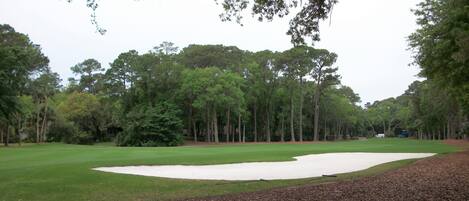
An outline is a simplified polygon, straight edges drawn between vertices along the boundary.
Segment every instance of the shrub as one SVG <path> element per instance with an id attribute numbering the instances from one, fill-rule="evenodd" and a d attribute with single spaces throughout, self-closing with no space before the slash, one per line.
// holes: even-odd
<path id="1" fill-rule="evenodd" d="M 94 136 L 89 132 L 80 131 L 76 134 L 78 135 L 73 136 L 72 140 L 74 144 L 90 145 L 94 144 L 95 140 L 94 141 Z"/>
<path id="2" fill-rule="evenodd" d="M 63 142 L 69 144 L 93 144 L 94 142 L 92 134 L 88 132 L 84 132 L 79 130 L 76 125 L 72 122 L 64 120 L 57 120 L 50 126 L 48 134 L 48 141 L 59 142 Z"/>
<path id="3" fill-rule="evenodd" d="M 160 103 L 155 106 L 141 105 L 134 107 L 132 111 L 127 116 L 124 131 L 118 135 L 117 144 L 120 146 L 176 146 L 182 144 L 182 121 L 178 116 L 180 112 L 174 104 L 164 103 Z"/>
<path id="4" fill-rule="evenodd" d="M 78 131 L 78 130 L 75 125 L 71 122 L 63 120 L 64 119 L 60 119 L 55 121 L 50 125 L 47 136 L 47 140 L 51 142 L 59 142 L 72 143 L 72 138 L 77 135 Z"/>

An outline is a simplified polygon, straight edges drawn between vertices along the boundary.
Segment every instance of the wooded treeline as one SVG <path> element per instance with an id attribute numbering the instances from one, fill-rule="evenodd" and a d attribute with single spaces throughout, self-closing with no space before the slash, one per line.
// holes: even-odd
<path id="1" fill-rule="evenodd" d="M 0 141 L 6 145 L 11 142 L 33 142 L 60 141 L 68 143 L 89 144 L 97 142 L 114 141 L 119 146 L 176 146 L 187 140 L 214 142 L 231 142 L 332 140 L 385 133 L 389 136 L 400 136 L 403 132 L 420 139 L 466 138 L 468 131 L 469 97 L 468 46 L 469 36 L 467 8 L 467 1 L 457 0 L 446 1 L 426 0 L 415 10 L 420 28 L 409 37 L 410 46 L 414 52 L 415 63 L 421 67 L 424 81 L 416 81 L 400 96 L 366 104 L 364 108 L 359 106 L 360 98 L 351 88 L 340 84 L 340 80 L 335 63 L 337 55 L 326 50 L 305 46 L 299 46 L 283 52 L 262 51 L 258 52 L 245 51 L 234 46 L 212 45 L 190 45 L 180 50 L 173 43 L 165 42 L 144 53 L 131 50 L 120 54 L 106 69 L 96 59 L 88 59 L 72 67 L 75 77 L 69 79 L 67 86 L 61 86 L 61 78 L 49 69 L 47 57 L 41 53 L 40 46 L 32 43 L 26 35 L 17 32 L 8 25 L 0 25 Z"/>
<path id="2" fill-rule="evenodd" d="M 184 140 L 219 142 L 272 141 L 296 141 L 325 139 L 328 134 L 331 139 L 362 134 L 365 129 L 357 116 L 363 110 L 356 104 L 361 100 L 351 88 L 340 85 L 340 77 L 336 74 L 337 68 L 333 66 L 338 56 L 328 51 L 305 46 L 301 46 L 282 52 L 263 51 L 259 52 L 245 51 L 233 46 L 213 45 L 191 45 L 180 50 L 171 43 L 165 42 L 142 55 L 134 50 L 122 53 L 114 60 L 106 71 L 96 59 L 88 59 L 70 68 L 76 76 L 69 79 L 68 86 L 62 87 L 60 78 L 47 67 L 47 58 L 43 57 L 46 64 L 24 74 L 23 90 L 15 94 L 20 110 L 14 111 L 3 119 L 2 132 L 17 139 L 11 139 L 17 142 L 21 135 L 27 141 L 39 142 L 48 141 L 60 141 L 85 144 L 114 140 L 119 146 L 143 146 L 178 145 Z M 6 25 L 13 34 L 21 35 Z M 39 51 L 38 46 L 32 45 Z"/>

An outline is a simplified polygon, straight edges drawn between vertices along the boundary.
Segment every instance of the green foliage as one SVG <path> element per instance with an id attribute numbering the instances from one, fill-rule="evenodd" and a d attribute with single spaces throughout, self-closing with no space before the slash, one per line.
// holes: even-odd
<path id="1" fill-rule="evenodd" d="M 225 12 L 220 15 L 222 21 L 230 21 L 235 20 L 239 23 L 241 23 L 243 12 L 245 10 L 252 5 L 252 14 L 260 21 L 271 21 L 276 17 L 282 18 L 290 14 L 290 9 L 298 10 L 295 16 L 289 22 L 290 27 L 287 34 L 291 36 L 291 42 L 296 45 L 303 44 L 305 43 L 305 37 L 310 37 L 314 41 L 319 41 L 319 23 L 320 21 L 328 18 L 333 6 L 339 1 L 335 0 L 323 0 L 319 1 L 315 0 L 302 1 L 296 0 L 287 1 L 267 0 L 260 1 L 256 0 L 252 1 L 248 0 L 223 0 L 221 4 Z"/>
<path id="2" fill-rule="evenodd" d="M 421 75 L 431 80 L 441 88 L 445 88 L 452 96 L 457 98 L 465 110 L 467 115 L 469 112 L 469 50 L 469 2 L 465 0 L 426 0 L 418 4 L 418 8 L 414 12 L 418 18 L 417 23 L 419 27 L 416 32 L 409 36 L 410 46 L 414 51 L 414 62 L 421 67 Z"/>
<path id="3" fill-rule="evenodd" d="M 16 32 L 11 26 L 4 24 L 6 25 L 0 25 L 0 113 L 1 117 L 8 119 L 13 113 L 19 111 L 18 101 L 17 96 L 22 94 L 28 81 L 29 77 L 33 72 L 42 70 L 47 67 L 49 61 L 47 57 L 42 54 L 40 46 L 32 43 L 27 35 Z"/>
<path id="4" fill-rule="evenodd" d="M 20 112 L 23 116 L 23 118 L 30 118 L 33 114 L 35 110 L 35 106 L 33 101 L 33 97 L 24 95 L 19 97 Z"/>
<path id="5" fill-rule="evenodd" d="M 78 137 L 83 138 L 86 143 L 89 141 L 104 140 L 104 135 L 103 131 L 105 126 L 103 121 L 107 120 L 103 117 L 103 112 L 98 97 L 94 95 L 87 93 L 74 92 L 67 96 L 66 100 L 58 105 L 58 109 L 63 115 L 65 119 L 74 123 L 79 129 Z"/>
<path id="6" fill-rule="evenodd" d="M 105 70 L 101 67 L 101 65 L 97 60 L 93 59 L 86 59 L 86 60 L 70 68 L 75 75 L 80 75 L 80 79 L 77 87 L 78 91 L 83 92 L 87 92 L 95 94 L 99 92 L 101 88 L 100 78 L 103 76 L 101 72 Z"/>
<path id="7" fill-rule="evenodd" d="M 179 144 L 182 139 L 182 124 L 185 136 L 217 142 L 220 135 L 226 135 L 225 141 L 245 140 L 250 141 L 264 140 L 269 141 L 303 139 L 325 139 L 326 135 L 341 137 L 364 135 L 367 128 L 380 126 L 383 118 L 388 122 L 381 127 L 389 132 L 394 128 L 412 125 L 410 115 L 413 108 L 407 99 L 393 101 L 393 105 L 403 104 L 403 107 L 390 114 L 377 105 L 368 115 L 357 104 L 361 99 L 351 88 L 339 85 L 340 77 L 334 64 L 337 59 L 337 55 L 326 50 L 305 46 L 297 46 L 281 53 L 272 51 L 248 52 L 234 46 L 212 45 L 191 45 L 178 52 L 179 48 L 168 42 L 164 42 L 146 53 L 140 54 L 133 49 L 118 55 L 104 74 L 100 63 L 93 59 L 88 59 L 71 68 L 77 77 L 69 80 L 69 85 L 60 92 L 60 77 L 46 68 L 27 78 L 23 88 L 26 95 L 32 97 L 33 107 L 19 106 L 27 111 L 15 113 L 15 131 L 26 131 L 36 138 L 36 142 L 48 141 L 65 141 L 69 143 L 87 143 L 111 141 L 119 135 L 118 144 L 126 146 L 166 146 Z M 147 112 L 165 110 L 164 114 Z M 289 130 L 289 137 L 285 138 L 285 130 Z M 18 99 L 19 92 L 11 98 Z"/>
<path id="8" fill-rule="evenodd" d="M 211 67 L 215 66 L 226 70 L 230 70 L 234 72 L 240 72 L 240 68 L 244 57 L 244 52 L 237 47 L 233 46 L 213 45 L 190 45 L 187 47 L 182 49 L 180 56 L 181 61 L 185 66 L 193 68 L 198 68 Z"/>
<path id="9" fill-rule="evenodd" d="M 241 90 L 241 86 L 243 85 L 243 79 L 236 74 L 228 72 L 224 72 L 217 68 L 213 67 L 208 68 L 200 68 L 192 70 L 186 70 L 183 74 L 183 79 L 181 87 L 181 92 L 191 96 L 195 97 L 194 104 L 195 108 L 202 108 L 212 106 L 216 108 L 225 106 L 232 107 L 235 105 L 243 105 L 243 98 L 244 94 Z"/>
<path id="10" fill-rule="evenodd" d="M 414 62 L 420 66 L 421 70 L 420 75 L 428 79 L 423 82 L 416 82 L 411 85 L 406 93 L 410 96 L 413 115 L 415 122 L 411 123 L 414 129 L 418 130 L 420 138 L 424 137 L 429 138 L 441 138 L 442 135 L 450 138 L 461 137 L 465 131 L 462 128 L 462 121 L 467 122 L 469 111 L 469 40 L 469 2 L 464 0 L 426 0 L 418 4 L 418 8 L 413 12 L 417 17 L 417 23 L 419 27 L 413 34 L 409 36 L 409 45 L 414 51 Z M 465 117 L 461 116 L 464 111 Z"/>
<path id="11" fill-rule="evenodd" d="M 125 95 L 125 94 L 129 88 L 133 87 L 136 77 L 135 73 L 138 63 L 138 52 L 134 50 L 127 51 L 129 52 L 121 53 L 110 65 L 111 67 L 106 71 L 105 76 L 105 81 L 106 79 L 105 85 L 106 93 L 112 96 L 117 96 L 121 97 Z"/>
<path id="12" fill-rule="evenodd" d="M 121 146 L 175 146 L 182 143 L 182 122 L 178 116 L 180 112 L 177 107 L 169 103 L 160 103 L 154 106 L 142 105 L 137 106 L 127 115 L 126 120 L 127 122 L 123 131 L 118 137 L 117 143 Z"/>
<path id="13" fill-rule="evenodd" d="M 70 144 L 78 144 L 83 141 L 80 138 L 79 130 L 74 124 L 74 123 L 62 119 L 58 120 L 57 120 L 52 123 L 49 129 L 48 136 L 48 141 L 53 142 L 62 142 Z"/>
<path id="14" fill-rule="evenodd" d="M 377 101 L 372 104 L 367 104 L 365 119 L 374 133 L 383 132 L 389 135 L 399 134 L 400 130 L 408 130 L 412 136 L 422 139 L 435 139 L 462 138 L 464 134 L 461 122 L 463 119 L 461 107 L 456 98 L 451 95 L 447 88 L 442 87 L 440 84 L 431 80 L 416 81 L 411 84 L 404 94 L 395 98 L 391 98 L 380 101 Z"/>

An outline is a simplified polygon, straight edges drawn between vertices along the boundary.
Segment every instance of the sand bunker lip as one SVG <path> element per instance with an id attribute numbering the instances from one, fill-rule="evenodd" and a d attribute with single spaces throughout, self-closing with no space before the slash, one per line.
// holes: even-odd
<path id="1" fill-rule="evenodd" d="M 423 158 L 435 155 L 434 153 L 326 153 L 324 154 L 313 154 L 295 157 L 296 161 L 272 162 L 251 162 L 230 164 L 208 165 L 163 165 L 141 166 L 105 167 L 94 168 L 94 170 L 116 173 L 171 178 L 182 179 L 211 180 L 271 180 L 294 179 L 317 177 L 324 175 L 330 175 L 358 171 L 366 169 L 381 164 L 399 160 Z"/>

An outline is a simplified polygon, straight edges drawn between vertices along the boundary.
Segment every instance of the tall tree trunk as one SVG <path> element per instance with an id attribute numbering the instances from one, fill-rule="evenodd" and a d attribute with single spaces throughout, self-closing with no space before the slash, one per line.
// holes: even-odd
<path id="1" fill-rule="evenodd" d="M 21 134 L 20 132 L 22 124 L 21 119 L 22 119 L 20 114 L 17 114 L 17 124 L 14 128 L 16 135 L 17 133 L 18 141 L 18 145 L 21 146 Z"/>
<path id="2" fill-rule="evenodd" d="M 300 97 L 299 114 L 299 141 L 302 142 L 303 140 L 303 79 L 304 78 L 300 77 Z"/>
<path id="3" fill-rule="evenodd" d="M 192 107 L 192 101 L 189 101 L 189 109 L 188 124 L 187 133 L 188 131 L 187 135 L 190 137 L 193 133 L 192 132 L 192 124 L 193 126 L 192 120 L 193 122 L 192 117 L 193 110 Z M 194 141 L 196 142 L 197 141 L 194 137 Z"/>
<path id="4" fill-rule="evenodd" d="M 313 135 L 314 141 L 318 141 L 319 139 L 319 108 L 320 98 L 321 88 L 322 70 L 323 66 L 320 66 L 318 69 L 318 74 L 316 83 L 316 87 L 314 97 L 314 130 Z"/>
<path id="5" fill-rule="evenodd" d="M 441 137 L 441 131 L 442 130 L 438 129 L 438 140 L 442 140 L 442 137 L 441 139 L 442 135 Z"/>
<path id="6" fill-rule="evenodd" d="M 443 123 L 442 133 L 443 135 L 443 139 L 449 139 L 447 138 L 446 129 L 446 123 Z"/>
<path id="7" fill-rule="evenodd" d="M 290 127 L 291 141 L 295 142 L 296 140 L 295 141 L 294 126 L 294 121 L 293 117 L 294 113 L 293 98 L 293 95 L 291 95 L 290 98 Z"/>
<path id="8" fill-rule="evenodd" d="M 338 123 L 338 133 L 339 137 L 342 136 L 342 124 L 340 120 Z"/>
<path id="9" fill-rule="evenodd" d="M 241 115 L 239 112 L 238 117 L 238 139 L 239 137 L 238 142 L 242 142 L 242 140 L 241 136 L 242 138 L 241 133 Z"/>
<path id="10" fill-rule="evenodd" d="M 243 125 L 243 131 L 242 142 L 245 143 L 246 133 L 246 126 L 244 122 Z"/>
<path id="11" fill-rule="evenodd" d="M 214 127 L 214 138 L 216 143 L 219 143 L 218 128 L 217 113 L 216 109 L 214 109 L 213 121 Z"/>
<path id="12" fill-rule="evenodd" d="M 48 105 L 48 98 L 46 95 L 44 101 L 45 101 L 44 116 L 42 124 L 41 138 L 44 143 L 45 140 L 45 134 L 47 125 L 47 121 Z"/>
<path id="13" fill-rule="evenodd" d="M 383 134 L 387 135 L 386 134 L 386 125 L 384 119 L 382 123 L 383 123 Z"/>
<path id="14" fill-rule="evenodd" d="M 194 141 L 197 142 L 198 141 L 197 136 L 197 131 L 196 122 L 194 121 L 192 121 L 193 125 L 193 127 Z"/>
<path id="15" fill-rule="evenodd" d="M 226 134 L 225 139 L 226 137 L 225 141 L 228 142 L 229 142 L 230 128 L 230 109 L 229 107 L 226 114 L 227 118 L 227 119 L 225 131 L 225 133 L 226 131 L 225 136 Z"/>
<path id="16" fill-rule="evenodd" d="M 36 143 L 40 143 L 40 116 L 41 108 L 39 107 L 38 111 L 37 109 L 36 118 Z M 40 101 L 38 104 L 40 105 Z"/>
<path id="17" fill-rule="evenodd" d="M 0 144 L 3 144 L 4 142 L 4 138 L 3 140 L 4 136 L 4 131 L 2 127 L 0 127 Z"/>
<path id="18" fill-rule="evenodd" d="M 320 87 L 320 83 L 318 79 L 317 86 L 315 91 L 314 100 L 314 131 L 313 135 L 314 141 L 318 141 L 319 139 L 319 105 Z"/>
<path id="19" fill-rule="evenodd" d="M 327 139 L 327 124 L 325 116 L 323 119 L 324 119 L 324 137 L 323 141 L 326 141 Z"/>
<path id="20" fill-rule="evenodd" d="M 394 134 L 395 133 L 391 132 L 391 124 L 393 120 L 390 120 L 388 123 L 388 134 L 393 136 Z"/>
<path id="21" fill-rule="evenodd" d="M 448 138 L 452 138 L 451 132 L 451 128 L 450 119 L 448 119 L 447 126 L 447 132 Z"/>
<path id="22" fill-rule="evenodd" d="M 6 139 L 4 143 L 4 144 L 6 147 L 9 146 L 9 141 L 10 131 L 10 127 L 8 124 L 7 127 Z"/>
<path id="23" fill-rule="evenodd" d="M 257 103 L 255 103 L 254 108 L 254 142 L 257 142 L 258 137 L 257 128 Z"/>
<path id="24" fill-rule="evenodd" d="M 234 143 L 235 143 L 235 136 L 236 130 L 236 126 L 231 126 L 231 130 L 230 133 L 232 133 L 232 137 L 231 142 Z"/>
<path id="25" fill-rule="evenodd" d="M 270 105 L 269 108 L 267 110 L 267 123 L 266 128 L 267 138 L 267 142 L 271 142 L 271 129 L 270 122 L 271 124 L 270 119 Z"/>
<path id="26" fill-rule="evenodd" d="M 284 140 L 285 128 L 285 118 L 283 114 L 282 113 L 281 126 L 281 142 L 282 142 L 286 141 Z"/>
<path id="27" fill-rule="evenodd" d="M 206 134 L 206 138 L 207 142 L 211 142 L 211 136 L 210 138 L 211 128 L 211 122 L 209 113 L 209 109 L 207 109 L 206 122 L 207 125 L 205 126 L 207 127 Z"/>
<path id="28" fill-rule="evenodd" d="M 376 129 L 375 129 L 373 124 L 369 121 L 367 119 L 367 121 L 369 125 L 372 129 L 373 135 L 376 135 L 377 134 Z"/>

